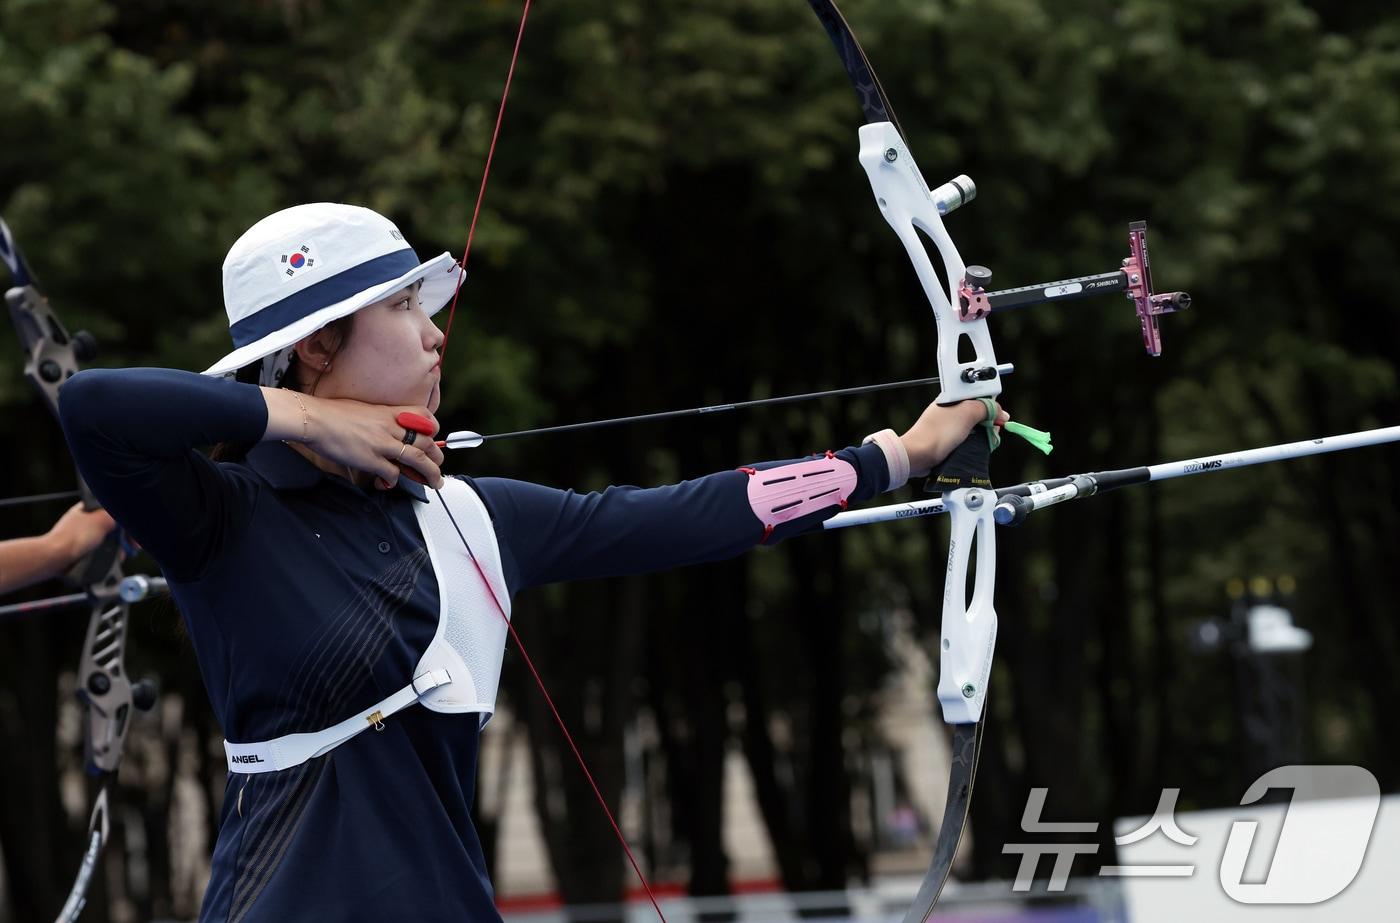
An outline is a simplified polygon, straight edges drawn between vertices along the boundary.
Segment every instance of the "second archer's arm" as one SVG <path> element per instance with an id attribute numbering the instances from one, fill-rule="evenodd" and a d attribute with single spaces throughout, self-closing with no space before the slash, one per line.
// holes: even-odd
<path id="1" fill-rule="evenodd" d="M 59 576 L 99 545 L 116 524 L 104 510 L 85 511 L 81 504 L 75 504 L 43 535 L 17 538 L 0 541 L 0 594 L 11 592 L 26 586 Z"/>

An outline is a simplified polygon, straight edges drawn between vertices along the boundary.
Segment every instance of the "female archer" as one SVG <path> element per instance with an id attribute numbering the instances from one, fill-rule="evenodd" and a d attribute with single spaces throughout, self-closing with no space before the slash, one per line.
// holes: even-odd
<path id="1" fill-rule="evenodd" d="M 160 564 L 181 609 L 211 702 L 225 734 L 229 776 L 202 919 L 219 921 L 497 919 L 492 890 L 471 811 L 481 729 L 493 711 L 512 598 L 522 589 L 561 580 L 647 572 L 731 556 L 812 529 L 850 502 L 866 501 L 937 465 L 977 427 L 998 428 L 1007 415 L 977 402 L 929 407 L 902 436 L 886 429 L 849 448 L 806 459 L 761 463 L 652 489 L 613 487 L 586 495 L 503 478 L 443 478 L 443 453 L 434 443 L 443 335 L 430 318 L 453 297 L 461 271 L 447 252 L 422 263 L 391 221 L 363 207 L 321 203 L 287 208 L 257 223 L 234 244 L 223 265 L 224 296 L 235 350 L 200 375 L 161 369 L 83 371 L 61 390 L 61 419 L 81 472 L 102 504 Z M 216 461 L 199 450 L 212 444 L 238 448 Z"/>

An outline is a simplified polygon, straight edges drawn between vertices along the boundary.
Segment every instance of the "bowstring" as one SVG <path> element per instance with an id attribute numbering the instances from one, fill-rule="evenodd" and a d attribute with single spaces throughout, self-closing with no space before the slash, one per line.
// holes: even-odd
<path id="1" fill-rule="evenodd" d="M 502 124 L 511 85 L 522 43 L 525 28 L 532 0 L 525 0 L 497 114 L 484 166 L 482 178 L 475 203 L 466 242 L 459 265 L 459 272 L 444 332 L 444 339 L 440 352 L 440 358 L 444 358 L 450 335 L 456 308 L 465 276 L 467 264 L 473 241 Z"/>
<path id="2" fill-rule="evenodd" d="M 622 848 L 630 865 L 662 923 L 666 920 L 650 883 L 640 866 L 628 841 L 607 802 L 555 703 L 490 582 L 440 492 L 435 491 L 460 540 L 505 624 L 567 744 Z M 444 359 L 474 237 L 515 71 L 532 0 L 524 0 L 522 12 L 491 139 L 461 261 L 457 280 L 440 350 L 440 362 Z"/>

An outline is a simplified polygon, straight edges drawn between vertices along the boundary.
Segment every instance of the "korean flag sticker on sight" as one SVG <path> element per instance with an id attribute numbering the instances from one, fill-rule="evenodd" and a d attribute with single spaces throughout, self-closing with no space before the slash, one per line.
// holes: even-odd
<path id="1" fill-rule="evenodd" d="M 309 241 L 304 241 L 291 247 L 281 254 L 278 268 L 283 281 L 289 281 L 304 273 L 312 270 L 317 266 L 318 260 L 315 248 Z"/>

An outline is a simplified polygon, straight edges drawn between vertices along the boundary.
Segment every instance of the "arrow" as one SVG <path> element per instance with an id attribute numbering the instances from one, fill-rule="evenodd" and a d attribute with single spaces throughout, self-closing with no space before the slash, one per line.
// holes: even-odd
<path id="1" fill-rule="evenodd" d="M 535 435 L 566 433 L 596 428 L 713 414 L 722 412 L 793 403 L 827 397 L 844 396 L 940 384 L 940 377 L 923 378 L 774 397 L 770 398 L 651 413 L 487 435 L 483 435 L 470 430 L 452 432 L 443 440 L 436 441 L 438 446 L 448 449 L 467 449 L 480 447 L 486 442 Z M 1010 362 L 997 365 L 998 374 L 1002 376 L 1014 374 L 1014 367 Z"/>

